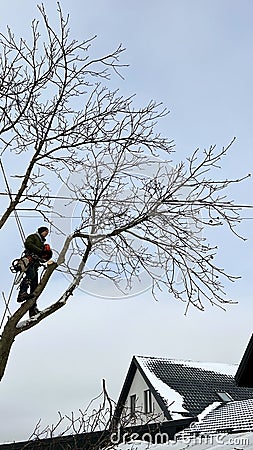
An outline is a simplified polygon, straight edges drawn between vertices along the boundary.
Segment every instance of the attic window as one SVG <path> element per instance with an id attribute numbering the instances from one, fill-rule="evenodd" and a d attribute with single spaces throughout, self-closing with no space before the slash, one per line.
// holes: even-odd
<path id="1" fill-rule="evenodd" d="M 234 400 L 231 395 L 226 392 L 217 392 L 217 394 L 221 401 L 225 403 L 229 402 Z"/>
<path id="2" fill-rule="evenodd" d="M 149 389 L 144 391 L 144 412 L 147 414 L 152 412 L 152 399 L 151 392 Z"/>
<path id="3" fill-rule="evenodd" d="M 131 395 L 130 398 L 130 413 L 131 417 L 135 416 L 136 410 L 136 395 L 134 394 L 135 395 Z"/>

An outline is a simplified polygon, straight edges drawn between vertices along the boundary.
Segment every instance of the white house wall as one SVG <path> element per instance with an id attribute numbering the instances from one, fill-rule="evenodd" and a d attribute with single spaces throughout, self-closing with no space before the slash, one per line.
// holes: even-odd
<path id="1" fill-rule="evenodd" d="M 160 422 L 165 420 L 163 412 L 152 394 L 152 413 L 144 414 L 144 391 L 150 388 L 147 384 L 138 369 L 137 369 L 131 385 L 125 405 L 124 409 L 126 414 L 130 414 L 130 398 L 132 395 L 136 395 L 136 412 L 137 410 L 136 418 L 133 422 L 137 425 L 142 424 L 148 421 L 151 423 L 156 422 Z"/>

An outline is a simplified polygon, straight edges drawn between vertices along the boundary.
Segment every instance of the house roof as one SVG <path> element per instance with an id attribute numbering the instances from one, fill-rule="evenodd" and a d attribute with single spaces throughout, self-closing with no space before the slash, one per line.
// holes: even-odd
<path id="1" fill-rule="evenodd" d="M 214 409 L 210 410 L 206 415 L 202 414 L 198 421 L 191 424 L 189 428 L 185 428 L 184 430 L 177 434 L 177 439 L 187 439 L 194 436 L 207 435 L 221 433 L 235 433 L 253 431 L 253 399 L 247 399 L 249 400 L 236 401 L 232 401 L 225 404 L 215 405 Z"/>
<path id="2" fill-rule="evenodd" d="M 152 374 L 151 381 L 155 389 L 166 402 L 170 410 L 175 410 L 175 407 L 180 406 L 178 401 L 170 406 L 168 404 L 171 398 L 171 389 L 181 396 L 181 403 L 183 408 L 193 417 L 201 413 L 208 405 L 221 400 L 218 393 L 225 392 L 229 394 L 233 400 L 241 400 L 253 398 L 253 389 L 247 388 L 239 388 L 236 384 L 233 376 L 236 370 L 237 366 L 233 365 L 214 363 L 208 363 L 189 361 L 184 361 L 160 358 L 140 357 L 136 357 L 137 361 L 147 375 Z M 160 381 L 162 381 L 163 385 L 169 389 L 167 396 L 165 391 L 161 390 Z"/>
<path id="3" fill-rule="evenodd" d="M 116 416 L 120 417 L 121 412 L 124 405 L 136 371 L 138 369 L 149 387 L 168 420 L 172 420 L 190 416 L 195 417 L 211 404 L 222 401 L 219 393 L 227 393 L 234 401 L 245 400 L 253 397 L 253 388 L 238 387 L 234 379 L 237 366 L 225 364 L 196 362 L 153 357 L 138 356 L 134 356 L 132 361 L 115 410 Z"/>
<path id="4" fill-rule="evenodd" d="M 253 334 L 252 334 L 241 361 L 237 371 L 235 375 L 235 379 L 238 386 L 242 386 L 253 387 Z"/>

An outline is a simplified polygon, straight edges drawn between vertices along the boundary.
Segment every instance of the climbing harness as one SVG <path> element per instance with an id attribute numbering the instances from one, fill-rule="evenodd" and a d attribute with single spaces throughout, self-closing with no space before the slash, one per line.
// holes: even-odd
<path id="1" fill-rule="evenodd" d="M 14 284 L 18 284 L 22 279 L 24 274 L 28 268 L 31 262 L 36 262 L 39 266 L 43 266 L 46 261 L 47 263 L 52 256 L 52 252 L 49 244 L 45 244 L 42 252 L 42 256 L 40 259 L 37 255 L 33 254 L 28 254 L 25 252 L 20 258 L 13 260 L 11 265 L 10 268 L 11 272 L 14 273 L 18 274 L 19 276 L 15 278 Z"/>

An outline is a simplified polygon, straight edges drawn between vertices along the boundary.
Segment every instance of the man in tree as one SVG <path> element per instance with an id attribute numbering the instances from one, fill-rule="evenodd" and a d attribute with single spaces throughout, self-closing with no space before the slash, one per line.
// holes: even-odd
<path id="1" fill-rule="evenodd" d="M 48 244 L 45 244 L 46 237 L 49 233 L 49 229 L 44 226 L 38 228 L 37 232 L 28 236 L 25 241 L 25 256 L 27 256 L 29 260 L 29 264 L 26 273 L 25 277 L 22 281 L 20 285 L 20 289 L 18 297 L 17 302 L 21 303 L 35 296 L 33 293 L 38 285 L 38 269 L 43 262 L 47 261 L 51 258 L 52 252 Z M 36 301 L 33 306 L 29 310 L 29 314 L 31 318 L 39 312 Z M 26 292 L 30 286 L 30 293 Z"/>
<path id="2" fill-rule="evenodd" d="M 173 142 L 156 131 L 156 125 L 167 113 L 161 104 L 152 101 L 143 107 L 133 105 L 133 98 L 120 95 L 106 86 L 106 81 L 123 66 L 118 59 L 123 51 L 121 46 L 105 55 L 92 57 L 87 54 L 92 39 L 80 42 L 71 38 L 68 21 L 64 18 L 59 4 L 59 27 L 54 30 L 50 24 L 43 5 L 39 7 L 46 32 L 39 32 L 39 21 L 32 21 L 32 43 L 24 39 L 17 39 L 9 29 L 6 35 L 0 33 L 1 54 L 0 63 L 0 177 L 5 186 L 6 202 L 1 202 L 0 230 L 6 226 L 13 214 L 20 210 L 32 211 L 43 218 L 51 212 L 57 217 L 66 218 L 66 206 L 81 213 L 73 233 L 69 227 L 57 235 L 58 259 L 48 266 L 38 285 L 38 268 L 41 262 L 43 246 L 49 228 L 40 227 L 36 236 L 26 240 L 26 251 L 33 261 L 20 288 L 18 302 L 23 302 L 13 314 L 9 309 L 9 298 L 3 313 L 0 337 L 0 381 L 3 376 L 13 343 L 17 335 L 33 327 L 64 306 L 84 280 L 104 279 L 120 292 L 130 293 L 136 280 L 140 287 L 140 274 L 144 274 L 149 284 L 154 299 L 165 289 L 168 294 L 185 303 L 187 312 L 190 304 L 203 311 L 206 301 L 221 307 L 234 302 L 227 298 L 222 279 L 233 281 L 237 278 L 225 272 L 215 261 L 218 245 L 210 244 L 205 235 L 206 228 L 226 227 L 238 237 L 235 226 L 241 221 L 240 207 L 227 197 L 227 188 L 248 176 L 232 179 L 216 177 L 215 172 L 221 165 L 221 160 L 228 152 L 235 139 L 220 149 L 213 145 L 203 151 L 196 149 L 193 154 L 173 167 L 171 155 L 174 150 Z M 32 320 L 21 320 L 29 310 L 31 318 L 37 311 L 36 301 L 58 270 L 68 274 L 69 282 L 56 299 L 50 291 L 50 304 Z M 65 193 L 53 204 L 53 194 L 64 182 Z M 15 164 L 9 164 L 15 154 Z M 38 248 L 30 248 L 30 243 Z"/>

